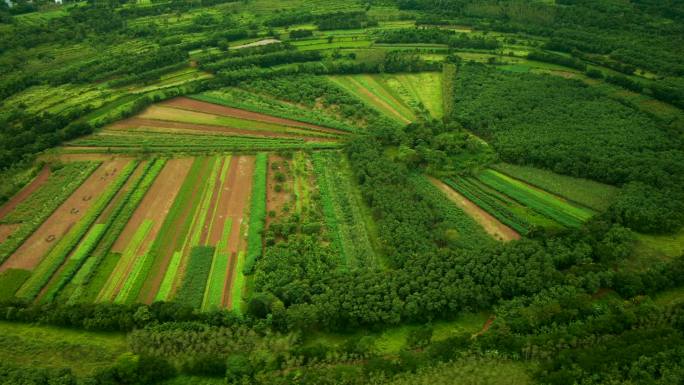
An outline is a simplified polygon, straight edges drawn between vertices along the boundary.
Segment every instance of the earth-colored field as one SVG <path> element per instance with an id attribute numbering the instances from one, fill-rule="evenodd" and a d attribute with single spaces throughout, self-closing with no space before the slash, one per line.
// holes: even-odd
<path id="1" fill-rule="evenodd" d="M 53 214 L 20 246 L 0 268 L 0 272 L 10 268 L 33 269 L 39 264 L 43 257 L 86 213 L 99 196 L 114 179 L 117 174 L 131 160 L 122 158 L 104 162 Z"/>

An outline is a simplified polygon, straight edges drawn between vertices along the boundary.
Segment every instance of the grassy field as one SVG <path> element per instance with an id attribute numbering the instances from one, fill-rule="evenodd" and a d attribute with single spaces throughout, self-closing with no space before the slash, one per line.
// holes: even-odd
<path id="1" fill-rule="evenodd" d="M 442 74 L 437 72 L 422 72 L 424 73 L 390 74 L 382 75 L 382 81 L 398 95 L 399 95 L 404 103 L 412 108 L 416 114 L 436 119 L 440 119 L 444 116 L 442 90 Z"/>
<path id="2" fill-rule="evenodd" d="M 615 198 L 619 191 L 616 187 L 585 179 L 571 177 L 557 174 L 550 171 L 528 166 L 519 166 L 505 163 L 501 163 L 491 167 L 494 169 L 511 177 L 518 179 L 527 183 L 585 206 L 597 211 L 603 211 L 607 209 Z"/>
<path id="3" fill-rule="evenodd" d="M 404 103 L 394 90 L 387 86 L 374 75 L 341 75 L 327 77 L 338 86 L 362 100 L 388 117 L 400 123 L 408 123 L 416 119 L 416 117 L 411 109 L 407 106 Z"/>
<path id="4" fill-rule="evenodd" d="M 2 322 L 0 322 L 0 359 L 3 363 L 12 364 L 20 367 L 69 368 L 76 374 L 81 376 L 94 374 L 98 370 L 110 366 L 118 356 L 127 350 L 126 335 L 118 333 L 114 334 L 98 333 L 72 330 L 54 327 Z"/>

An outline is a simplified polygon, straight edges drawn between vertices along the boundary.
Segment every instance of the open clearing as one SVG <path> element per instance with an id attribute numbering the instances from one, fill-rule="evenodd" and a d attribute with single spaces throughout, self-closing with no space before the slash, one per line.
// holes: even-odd
<path id="1" fill-rule="evenodd" d="M 11 268 L 15 268 L 31 270 L 36 267 L 43 257 L 86 213 L 92 205 L 115 178 L 118 174 L 131 160 L 123 158 L 118 158 L 104 163 L 34 232 L 10 257 L 0 269 L 2 271 Z"/>
<path id="2" fill-rule="evenodd" d="M 514 230 L 500 222 L 495 218 L 484 210 L 442 182 L 434 178 L 430 178 L 431 182 L 447 195 L 448 198 L 456 204 L 479 224 L 484 228 L 486 232 L 496 239 L 502 241 L 507 241 L 520 239 L 520 235 Z"/>
<path id="3" fill-rule="evenodd" d="M 391 89 L 403 99 L 404 103 L 419 113 L 427 110 L 431 117 L 435 119 L 440 119 L 444 116 L 443 107 L 442 84 L 442 74 L 438 72 L 421 72 L 423 73 L 397 74 L 386 74 L 379 78 Z"/>

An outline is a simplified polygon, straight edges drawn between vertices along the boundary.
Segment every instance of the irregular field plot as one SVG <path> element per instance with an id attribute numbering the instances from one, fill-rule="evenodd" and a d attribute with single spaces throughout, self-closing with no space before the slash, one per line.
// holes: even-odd
<path id="1" fill-rule="evenodd" d="M 441 181 L 431 178 L 431 182 L 447 195 L 447 197 L 469 215 L 489 234 L 497 240 L 506 241 L 520 239 L 520 235 L 516 231 L 502 223 L 490 214 Z"/>
<path id="2" fill-rule="evenodd" d="M 409 106 L 418 113 L 424 112 L 426 110 L 433 119 L 441 119 L 443 116 L 442 75 L 438 72 L 422 72 L 424 73 L 396 74 L 386 74 L 381 77 L 382 81 L 399 96 Z"/>
<path id="3" fill-rule="evenodd" d="M 405 105 L 392 89 L 385 85 L 372 75 L 346 75 L 342 76 L 333 76 L 327 77 L 340 87 L 354 95 L 387 116 L 401 123 L 408 123 L 412 121 L 416 118 L 411 109 Z"/>

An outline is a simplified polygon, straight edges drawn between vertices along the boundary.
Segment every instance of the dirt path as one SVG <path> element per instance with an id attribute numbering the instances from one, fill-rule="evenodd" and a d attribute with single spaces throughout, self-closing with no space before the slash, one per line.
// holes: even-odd
<path id="1" fill-rule="evenodd" d="M 210 235 L 214 235 L 216 227 L 220 227 L 220 224 L 214 223 L 215 215 L 221 218 L 223 217 L 218 210 L 219 203 L 224 194 L 224 187 L 221 182 L 221 175 L 225 162 L 230 161 L 223 157 L 218 160 L 216 180 L 215 181 L 214 186 L 210 186 L 213 190 L 207 211 L 203 227 L 200 236 L 199 245 L 205 245 L 216 246 L 217 242 L 212 242 L 210 239 Z M 211 229 L 212 234 L 209 233 Z M 218 236 L 220 239 L 220 232 Z"/>
<path id="2" fill-rule="evenodd" d="M 267 45 L 271 44 L 280 43 L 281 41 L 276 39 L 268 38 L 270 39 L 265 39 L 254 42 L 236 46 L 232 47 L 229 48 L 231 49 L 239 49 L 253 47 Z"/>
<path id="3" fill-rule="evenodd" d="M 491 315 L 485 322 L 482 328 L 476 335 L 479 336 L 483 335 L 484 333 L 488 331 L 490 327 L 496 318 L 495 315 Z"/>
<path id="4" fill-rule="evenodd" d="M 2 271 L 11 268 L 16 268 L 32 270 L 39 264 L 45 254 L 50 251 L 86 213 L 103 192 L 115 179 L 124 167 L 129 163 L 131 159 L 114 159 L 104 163 L 79 187 L 74 192 L 9 258 L 0 269 Z"/>
<path id="5" fill-rule="evenodd" d="M 50 169 L 46 165 L 31 182 L 25 186 L 7 202 L 4 205 L 0 206 L 0 219 L 2 219 L 14 209 L 18 205 L 31 195 L 34 192 L 40 188 L 48 179 L 50 175 Z M 0 242 L 4 239 L 0 234 Z"/>
<path id="6" fill-rule="evenodd" d="M 508 241 L 520 239 L 520 235 L 514 230 L 500 222 L 491 215 L 457 192 L 442 182 L 434 178 L 430 177 L 430 181 L 437 187 L 446 194 L 449 199 L 455 203 L 472 218 L 485 229 L 486 232 L 496 239 L 502 241 Z"/>
<path id="7" fill-rule="evenodd" d="M 248 120 L 277 124 L 302 128 L 306 128 L 336 134 L 345 134 L 345 132 L 325 127 L 298 121 L 235 108 L 211 103 L 183 97 L 179 97 L 160 103 L 163 105 L 176 108 L 206 113 L 223 116 L 232 117 Z"/>
<path id="8" fill-rule="evenodd" d="M 147 128 L 160 132 L 197 133 L 203 133 L 212 134 L 221 133 L 238 135 L 253 136 L 271 138 L 296 138 L 314 142 L 335 141 L 335 138 L 317 137 L 312 137 L 304 135 L 291 133 L 279 133 L 267 131 L 251 130 L 219 126 L 200 124 L 178 122 L 161 120 L 138 118 L 131 118 L 117 122 L 109 126 L 105 129 L 110 132 L 134 129 Z"/>
<path id="9" fill-rule="evenodd" d="M 0 243 L 4 242 L 20 225 L 21 224 L 0 224 Z"/>
<path id="10" fill-rule="evenodd" d="M 229 309 L 232 305 L 232 284 L 235 280 L 236 272 L 237 258 L 239 251 L 244 249 L 244 240 L 242 235 L 243 227 L 243 223 L 247 223 L 244 217 L 250 202 L 253 175 L 255 166 L 255 158 L 252 156 L 240 156 L 233 160 L 237 165 L 237 169 L 233 178 L 227 178 L 226 181 L 230 189 L 230 195 L 226 204 L 224 214 L 232 219 L 232 225 L 228 243 L 228 251 L 231 255 L 228 269 L 227 280 L 224 287 L 223 300 L 223 305 Z"/>

